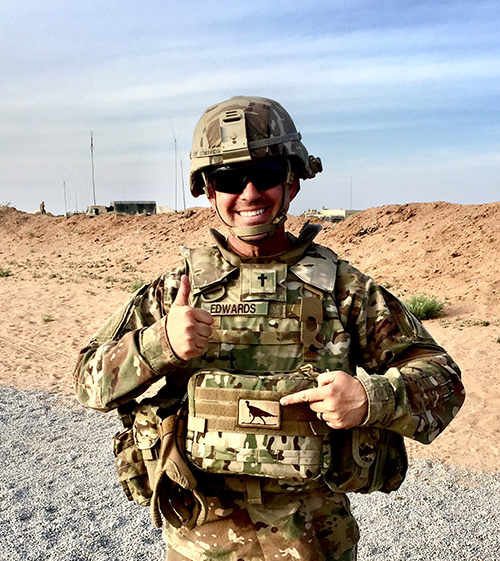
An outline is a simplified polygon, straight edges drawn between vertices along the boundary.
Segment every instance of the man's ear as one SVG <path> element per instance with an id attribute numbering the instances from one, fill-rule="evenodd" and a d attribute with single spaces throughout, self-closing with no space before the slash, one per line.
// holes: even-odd
<path id="1" fill-rule="evenodd" d="M 299 181 L 298 177 L 294 176 L 294 178 L 290 187 L 289 190 L 290 202 L 294 199 L 297 194 L 299 190 Z"/>
<path id="2" fill-rule="evenodd" d="M 216 201 L 215 197 L 216 197 L 214 189 L 208 185 L 206 186 L 205 187 L 205 192 L 210 204 L 214 210 L 218 210 L 216 208 Z"/>

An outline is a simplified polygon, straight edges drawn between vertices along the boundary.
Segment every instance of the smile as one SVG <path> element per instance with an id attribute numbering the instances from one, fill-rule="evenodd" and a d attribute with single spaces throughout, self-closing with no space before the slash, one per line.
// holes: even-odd
<path id="1" fill-rule="evenodd" d="M 265 212 L 265 209 L 258 209 L 260 210 L 246 211 L 240 211 L 239 214 L 244 217 L 250 217 L 257 216 Z"/>

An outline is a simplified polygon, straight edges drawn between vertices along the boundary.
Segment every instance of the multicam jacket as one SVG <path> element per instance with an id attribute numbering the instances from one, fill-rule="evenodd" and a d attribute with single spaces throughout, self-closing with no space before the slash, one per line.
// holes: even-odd
<path id="1" fill-rule="evenodd" d="M 363 426 L 381 428 L 428 444 L 442 432 L 459 410 L 465 396 L 459 369 L 452 359 L 432 338 L 422 325 L 394 296 L 328 249 L 311 241 L 318 231 L 307 230 L 298 238 L 290 236 L 294 249 L 268 259 L 243 259 L 231 252 L 220 234 L 213 232 L 215 244 L 210 247 L 184 251 L 185 259 L 180 266 L 140 289 L 127 304 L 106 322 L 80 354 L 74 375 L 77 398 L 83 405 L 103 411 L 111 410 L 139 396 L 161 378 L 166 381 L 166 396 L 181 396 L 192 373 L 201 368 L 212 367 L 231 372 L 266 373 L 292 372 L 305 363 L 312 364 L 317 371 L 342 370 L 358 377 L 368 394 L 368 414 Z M 176 357 L 170 346 L 166 332 L 166 318 L 177 293 L 183 273 L 190 276 L 192 305 L 203 307 L 211 312 L 215 320 L 209 346 L 203 357 L 185 362 Z"/>

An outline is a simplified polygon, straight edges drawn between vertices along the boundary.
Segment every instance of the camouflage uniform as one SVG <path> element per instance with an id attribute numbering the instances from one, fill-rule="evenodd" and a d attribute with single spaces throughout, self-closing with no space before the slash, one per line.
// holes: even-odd
<path id="1" fill-rule="evenodd" d="M 214 246 L 185 251 L 186 258 L 179 267 L 140 289 L 126 306 L 109 319 L 81 352 L 75 372 L 75 390 L 81 404 L 107 412 L 141 395 L 152 384 L 164 377 L 167 396 L 181 396 L 191 375 L 200 368 L 213 367 L 229 372 L 266 373 L 292 372 L 303 364 L 312 364 L 317 371 L 338 370 L 357 376 L 368 394 L 368 414 L 363 424 L 369 435 L 382 433 L 397 440 L 400 447 L 393 455 L 396 461 L 405 461 L 402 435 L 428 444 L 453 420 L 465 397 L 457 365 L 395 297 L 329 250 L 311 241 L 317 231 L 306 230 L 298 239 L 289 234 L 292 250 L 270 258 L 245 259 L 230 252 L 221 235 L 214 232 Z M 167 559 L 250 561 L 277 559 L 328 560 L 354 560 L 358 531 L 345 491 L 355 490 L 370 491 L 380 487 L 366 488 L 354 477 L 346 481 L 338 474 L 350 471 L 350 465 L 336 466 L 325 479 L 331 478 L 328 487 L 322 479 L 292 483 L 270 478 L 261 478 L 262 505 L 253 504 L 246 495 L 245 476 L 196 473 L 210 506 L 207 522 L 193 530 L 164 528 L 164 537 L 167 544 Z M 183 273 L 190 276 L 192 305 L 210 310 L 215 320 L 209 346 L 202 358 L 182 362 L 173 353 L 166 334 L 166 318 L 177 293 Z M 252 281 L 268 274 L 274 278 L 275 288 L 271 298 L 263 291 L 252 299 Z M 317 313 L 317 300 L 321 302 L 319 323 L 308 333 L 307 318 L 301 317 L 301 304 L 307 301 Z M 353 436 L 354 431 L 336 431 L 332 444 Z M 257 301 L 268 304 L 259 316 L 251 306 Z"/>

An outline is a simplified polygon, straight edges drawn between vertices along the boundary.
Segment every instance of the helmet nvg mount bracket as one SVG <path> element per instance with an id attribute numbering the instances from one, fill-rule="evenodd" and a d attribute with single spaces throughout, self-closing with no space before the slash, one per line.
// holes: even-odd
<path id="1" fill-rule="evenodd" d="M 238 96 L 210 107 L 204 113 L 195 128 L 191 153 L 190 182 L 191 193 L 195 198 L 205 192 L 205 171 L 218 166 L 258 161 L 270 158 L 283 157 L 287 158 L 295 177 L 302 179 L 312 178 L 322 170 L 321 160 L 309 155 L 301 140 L 301 136 L 287 111 L 277 101 L 259 97 Z M 289 195 L 285 194 L 282 208 L 274 222 L 265 230 L 271 236 L 279 225 L 285 221 L 289 203 Z M 233 228 L 232 233 L 243 238 L 251 235 L 246 231 L 239 234 Z"/>

